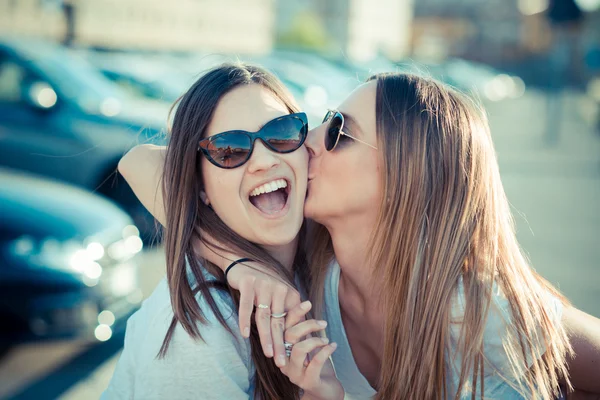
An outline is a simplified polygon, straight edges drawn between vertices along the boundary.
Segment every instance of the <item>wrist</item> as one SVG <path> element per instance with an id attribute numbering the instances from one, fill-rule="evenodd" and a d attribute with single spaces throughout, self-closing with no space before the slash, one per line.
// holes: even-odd
<path id="1" fill-rule="evenodd" d="M 227 280 L 230 270 L 234 268 L 238 265 L 244 263 L 253 262 L 255 261 L 249 258 L 240 258 L 230 263 L 224 270 L 225 277 Z"/>

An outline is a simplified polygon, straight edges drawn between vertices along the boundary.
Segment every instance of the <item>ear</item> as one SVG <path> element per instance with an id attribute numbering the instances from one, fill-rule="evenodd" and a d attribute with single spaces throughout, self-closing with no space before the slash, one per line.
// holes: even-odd
<path id="1" fill-rule="evenodd" d="M 210 206 L 210 200 L 209 200 L 207 195 L 205 191 L 203 190 L 201 190 L 200 195 L 201 200 L 205 205 Z"/>

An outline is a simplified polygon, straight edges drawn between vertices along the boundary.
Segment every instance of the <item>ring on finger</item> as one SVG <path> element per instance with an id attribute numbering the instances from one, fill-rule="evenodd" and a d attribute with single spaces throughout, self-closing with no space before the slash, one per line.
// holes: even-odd
<path id="1" fill-rule="evenodd" d="M 286 355 L 288 358 L 291 357 L 292 350 L 294 345 L 292 343 L 286 342 L 284 340 L 284 346 Z"/>
<path id="2" fill-rule="evenodd" d="M 281 313 L 275 313 L 271 314 L 271 317 L 274 318 L 282 318 L 286 316 L 287 314 L 287 312 L 283 312 Z"/>
<path id="3" fill-rule="evenodd" d="M 258 304 L 257 307 L 261 309 L 269 309 L 270 307 L 269 305 L 263 304 Z"/>

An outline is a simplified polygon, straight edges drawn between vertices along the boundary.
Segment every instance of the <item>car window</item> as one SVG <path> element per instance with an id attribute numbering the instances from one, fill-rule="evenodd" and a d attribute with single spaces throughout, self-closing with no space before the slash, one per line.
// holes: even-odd
<path id="1" fill-rule="evenodd" d="M 24 68 L 18 64 L 6 58 L 0 57 L 0 102 L 7 102 L 16 103 L 21 101 L 23 92 L 22 87 L 25 82 L 26 72 Z"/>

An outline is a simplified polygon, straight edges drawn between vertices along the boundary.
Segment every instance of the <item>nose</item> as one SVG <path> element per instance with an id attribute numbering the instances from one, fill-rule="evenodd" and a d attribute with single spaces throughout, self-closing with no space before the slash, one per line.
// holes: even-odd
<path id="1" fill-rule="evenodd" d="M 320 155 L 324 150 L 324 136 L 326 128 L 326 124 L 323 124 L 309 131 L 305 143 L 305 145 L 308 150 L 310 157 L 315 157 Z"/>
<path id="2" fill-rule="evenodd" d="M 280 158 L 273 152 L 264 145 L 259 139 L 254 142 L 254 148 L 251 157 L 248 162 L 248 172 L 255 173 L 261 171 L 265 171 L 277 166 L 280 164 Z"/>

